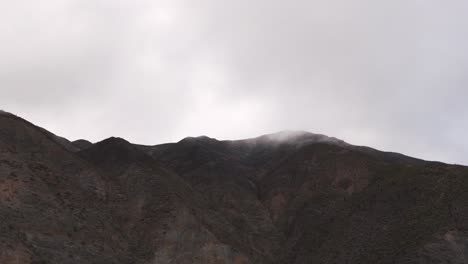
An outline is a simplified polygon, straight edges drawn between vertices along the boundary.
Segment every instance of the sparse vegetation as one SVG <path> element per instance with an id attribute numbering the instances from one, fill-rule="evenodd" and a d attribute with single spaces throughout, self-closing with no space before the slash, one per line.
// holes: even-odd
<path id="1" fill-rule="evenodd" d="M 468 223 L 468 168 L 424 161 L 393 153 L 389 154 L 370 149 L 348 145 L 336 140 L 326 141 L 316 135 L 301 134 L 275 141 L 274 145 L 263 137 L 241 141 L 220 141 L 206 137 L 183 140 L 178 143 L 149 147 L 134 145 L 122 139 L 114 138 L 90 145 L 77 153 L 62 147 L 45 132 L 23 121 L 10 118 L 0 118 L 0 137 L 9 138 L 0 142 L 8 149 L 19 150 L 2 154 L 0 162 L 0 225 L 1 237 L 0 252 L 7 250 L 30 255 L 33 264 L 84 263 L 176 263 L 186 264 L 202 259 L 204 263 L 231 262 L 268 264 L 339 263 L 413 263 L 420 259 L 437 262 L 442 251 L 445 262 L 462 263 L 453 246 L 466 247 Z"/>

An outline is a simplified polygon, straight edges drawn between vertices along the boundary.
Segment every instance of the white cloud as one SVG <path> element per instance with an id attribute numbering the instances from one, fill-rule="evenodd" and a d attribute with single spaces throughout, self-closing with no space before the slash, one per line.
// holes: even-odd
<path id="1" fill-rule="evenodd" d="M 256 1 L 112 0 L 47 0 L 43 1 L 20 0 L 0 2 L 0 106 L 72 139 L 83 137 L 92 140 L 99 140 L 112 135 L 121 136 L 135 142 L 150 144 L 177 140 L 184 136 L 203 134 L 220 138 L 239 138 L 288 129 L 303 129 L 338 137 L 352 143 L 364 144 L 426 158 L 468 164 L 467 140 L 460 137 L 468 128 L 467 88 L 468 47 L 468 2 L 460 0 L 442 1 L 400 0 L 383 2 L 367 0 L 298 1 L 260 0 Z"/>

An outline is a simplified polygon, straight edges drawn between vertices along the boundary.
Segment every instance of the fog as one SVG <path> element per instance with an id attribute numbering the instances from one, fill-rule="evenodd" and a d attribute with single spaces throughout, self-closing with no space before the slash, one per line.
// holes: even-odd
<path id="1" fill-rule="evenodd" d="M 304 130 L 339 138 L 353 144 L 365 145 L 432 160 L 468 164 L 468 107 L 466 103 L 468 78 L 468 1 L 403 0 L 387 1 L 355 0 L 283 1 L 273 0 L 241 1 L 205 0 L 195 1 L 95 0 L 0 1 L 0 107 L 72 140 L 81 138 L 96 141 L 112 136 L 119 136 L 136 143 L 151 144 L 175 141 L 187 136 L 206 135 L 220 139 L 241 139 L 284 130 Z"/>

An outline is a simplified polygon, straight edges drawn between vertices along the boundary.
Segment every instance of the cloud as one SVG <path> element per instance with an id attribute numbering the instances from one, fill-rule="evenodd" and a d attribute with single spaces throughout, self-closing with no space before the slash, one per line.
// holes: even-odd
<path id="1" fill-rule="evenodd" d="M 465 48 L 468 44 L 468 4 L 462 0 L 440 1 L 400 0 L 385 2 L 365 0 L 297 1 L 261 0 L 255 1 L 117 0 L 49 0 L 43 1 L 20 0 L 0 3 L 0 106 L 71 139 L 86 138 L 95 141 L 113 135 L 123 137 L 134 142 L 149 144 L 180 140 L 184 136 L 205 134 L 217 138 L 244 138 L 281 130 L 306 130 L 340 138 L 348 142 L 401 152 L 419 157 L 468 164 L 468 139 L 463 139 L 468 127 L 467 87 L 468 53 Z"/>

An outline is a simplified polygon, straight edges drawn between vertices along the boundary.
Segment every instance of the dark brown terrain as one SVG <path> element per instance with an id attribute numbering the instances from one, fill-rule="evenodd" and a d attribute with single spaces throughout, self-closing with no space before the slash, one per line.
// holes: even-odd
<path id="1" fill-rule="evenodd" d="M 187 138 L 177 143 L 149 146 L 132 144 L 121 138 L 112 138 L 93 144 L 85 140 L 70 142 L 9 113 L 0 111 L 0 264 L 65 264 L 69 263 L 98 264 L 157 264 L 218 263 L 241 264 L 370 263 L 468 263 L 468 167 L 425 161 L 397 154 L 351 145 L 334 138 L 303 132 L 283 132 L 240 141 L 220 141 L 207 137 Z"/>

